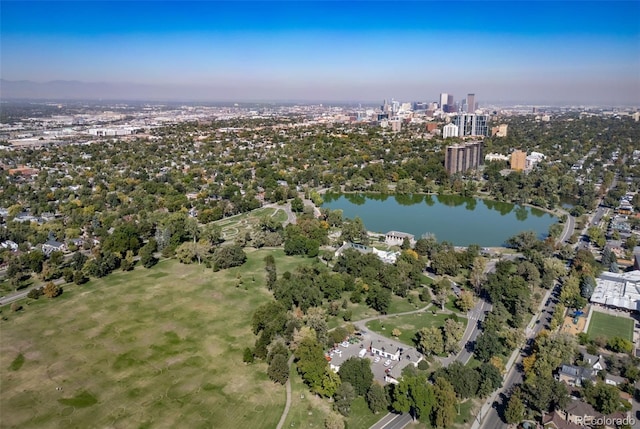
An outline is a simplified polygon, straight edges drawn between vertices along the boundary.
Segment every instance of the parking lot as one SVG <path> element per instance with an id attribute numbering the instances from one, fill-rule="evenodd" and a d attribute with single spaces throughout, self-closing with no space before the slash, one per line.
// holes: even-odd
<path id="1" fill-rule="evenodd" d="M 329 355 L 331 359 L 330 364 L 333 368 L 338 367 L 345 361 L 351 357 L 359 357 L 364 349 L 363 357 L 367 359 L 371 362 L 371 368 L 374 375 L 374 380 L 386 385 L 385 376 L 388 370 L 392 376 L 399 376 L 403 368 L 412 363 L 417 362 L 421 355 L 416 349 L 380 336 L 376 334 L 369 334 L 368 332 L 356 337 L 358 341 L 354 343 L 344 343 L 337 345 L 335 349 L 330 350 Z M 384 349 L 393 353 L 399 348 L 403 349 L 399 360 L 394 360 L 379 356 L 372 355 L 370 348 Z"/>

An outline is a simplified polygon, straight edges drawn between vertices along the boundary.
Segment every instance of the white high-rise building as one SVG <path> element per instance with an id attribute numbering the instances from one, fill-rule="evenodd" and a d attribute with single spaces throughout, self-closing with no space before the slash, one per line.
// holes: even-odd
<path id="1" fill-rule="evenodd" d="M 440 109 L 444 110 L 444 108 L 448 103 L 448 94 L 446 93 L 441 93 L 440 96 L 440 101 L 439 105 Z"/>
<path id="2" fill-rule="evenodd" d="M 443 138 L 454 137 L 458 137 L 458 126 L 452 123 L 445 125 L 442 130 L 442 136 Z"/>

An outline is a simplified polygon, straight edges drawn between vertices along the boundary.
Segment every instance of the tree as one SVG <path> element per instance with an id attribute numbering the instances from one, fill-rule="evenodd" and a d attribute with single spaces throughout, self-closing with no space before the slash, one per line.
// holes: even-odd
<path id="1" fill-rule="evenodd" d="M 614 337 L 607 340 L 607 348 L 614 352 L 619 353 L 631 353 L 633 350 L 633 343 L 624 338 L 620 337 Z"/>
<path id="2" fill-rule="evenodd" d="M 575 276 L 569 276 L 565 281 L 562 287 L 560 295 L 560 301 L 568 307 L 571 308 L 582 308 L 587 301 L 581 296 L 580 289 L 579 279 Z"/>
<path id="3" fill-rule="evenodd" d="M 353 220 L 349 221 L 343 222 L 342 227 L 341 240 L 344 241 L 357 243 L 365 245 L 369 244 L 369 240 L 368 236 L 367 231 L 362 221 L 359 217 L 355 217 Z"/>
<path id="4" fill-rule="evenodd" d="M 150 239 L 149 242 L 142 247 L 139 252 L 140 260 L 142 264 L 145 268 L 150 268 L 158 263 L 158 259 L 153 255 L 157 248 L 157 244 L 154 239 Z"/>
<path id="5" fill-rule="evenodd" d="M 341 364 L 338 373 L 343 384 L 348 383 L 352 385 L 357 396 L 361 396 L 365 395 L 371 386 L 373 381 L 373 374 L 370 367 L 370 361 L 367 359 L 363 359 L 355 357 L 351 357 Z"/>
<path id="6" fill-rule="evenodd" d="M 392 392 L 393 399 L 392 404 L 393 409 L 399 412 L 408 412 L 416 419 L 420 419 L 427 421 L 430 419 L 431 413 L 436 401 L 432 387 L 426 381 L 425 376 L 403 376 L 398 385 L 396 385 Z"/>
<path id="7" fill-rule="evenodd" d="M 250 347 L 246 347 L 244 350 L 243 355 L 243 362 L 248 363 L 253 363 L 254 361 L 254 355 L 252 350 Z"/>
<path id="8" fill-rule="evenodd" d="M 279 383 L 284 385 L 288 379 L 289 375 L 289 369 L 286 355 L 278 354 L 273 357 L 267 371 L 269 378 L 275 382 Z"/>
<path id="9" fill-rule="evenodd" d="M 327 333 L 328 329 L 326 312 L 323 308 L 317 307 L 312 307 L 307 310 L 305 318 L 305 322 L 307 326 L 313 329 L 316 333 L 316 337 L 318 341 L 322 344 L 326 344 L 327 340 Z"/>
<path id="10" fill-rule="evenodd" d="M 28 291 L 27 297 L 31 299 L 37 299 L 41 296 L 43 295 L 43 289 L 41 288 L 34 288 Z"/>
<path id="11" fill-rule="evenodd" d="M 57 286 L 56 284 L 52 282 L 48 282 L 45 286 L 43 292 L 46 297 L 50 298 L 54 298 L 62 294 L 63 291 L 61 287 Z"/>
<path id="12" fill-rule="evenodd" d="M 433 386 L 433 390 L 435 401 L 432 412 L 432 423 L 435 428 L 450 428 L 453 424 L 454 419 L 456 412 L 455 405 L 457 401 L 454 389 L 448 381 L 441 377 L 437 377 Z"/>
<path id="13" fill-rule="evenodd" d="M 597 411 L 606 415 L 614 412 L 619 408 L 620 400 L 619 391 L 617 387 L 603 383 L 600 381 L 594 384 L 589 382 L 584 383 L 583 389 L 585 400 L 594 407 Z"/>
<path id="14" fill-rule="evenodd" d="M 222 230 L 220 226 L 210 223 L 206 225 L 205 224 L 202 234 L 203 239 L 207 241 L 211 246 L 217 245 L 224 241 L 222 237 Z"/>
<path id="15" fill-rule="evenodd" d="M 436 327 L 432 327 L 428 328 L 422 328 L 417 332 L 416 337 L 417 349 L 423 354 L 427 356 L 441 354 L 444 350 L 444 342 L 441 330 Z"/>
<path id="16" fill-rule="evenodd" d="M 602 249 L 606 243 L 606 239 L 604 233 L 600 228 L 596 226 L 592 226 L 587 229 L 587 234 L 591 243 L 592 243 Z"/>
<path id="17" fill-rule="evenodd" d="M 348 382 L 343 382 L 338 388 L 334 396 L 334 409 L 344 416 L 348 416 L 350 412 L 350 408 L 351 404 L 356 397 L 355 388 Z"/>
<path id="18" fill-rule="evenodd" d="M 434 291 L 434 299 L 435 303 L 441 307 L 441 310 L 444 310 L 444 306 L 448 300 L 448 298 L 451 293 L 451 284 L 450 280 L 444 278 L 437 283 L 433 283 L 432 287 Z"/>
<path id="19" fill-rule="evenodd" d="M 486 276 L 485 272 L 486 268 L 486 259 L 482 257 L 476 257 L 473 262 L 473 266 L 469 275 L 469 279 L 471 284 L 478 293 L 482 285 L 486 280 Z"/>
<path id="20" fill-rule="evenodd" d="M 326 429 L 343 429 L 345 428 L 344 419 L 340 416 L 334 413 L 329 413 L 326 417 L 324 422 L 325 428 Z"/>
<path id="21" fill-rule="evenodd" d="M 302 213 L 304 209 L 304 204 L 301 198 L 299 197 L 295 197 L 291 202 L 291 210 L 296 213 Z"/>
<path id="22" fill-rule="evenodd" d="M 499 338 L 495 332 L 486 330 L 477 337 L 474 353 L 478 359 L 484 362 L 488 362 L 491 357 L 498 354 L 502 353 L 504 348 Z"/>
<path id="23" fill-rule="evenodd" d="M 375 310 L 383 314 L 386 314 L 391 303 L 391 293 L 389 289 L 383 288 L 379 286 L 376 286 L 371 288 L 368 293 L 366 301 L 369 306 Z"/>
<path id="24" fill-rule="evenodd" d="M 458 398 L 470 398 L 476 395 L 480 380 L 480 376 L 479 372 L 469 367 L 467 367 L 458 361 L 455 361 L 448 366 L 437 370 L 434 374 L 434 378 L 441 377 L 445 378 L 452 386 Z"/>
<path id="25" fill-rule="evenodd" d="M 455 353 L 459 351 L 459 342 L 462 338 L 465 329 L 463 323 L 456 321 L 452 319 L 447 319 L 444 325 L 442 330 L 443 334 L 444 348 L 445 351 L 451 353 Z"/>
<path id="26" fill-rule="evenodd" d="M 580 292 L 581 296 L 587 300 L 589 300 L 596 286 L 596 281 L 592 275 L 587 274 L 582 277 Z"/>
<path id="27" fill-rule="evenodd" d="M 552 331 L 561 326 L 564 320 L 564 318 L 566 310 L 565 306 L 561 303 L 558 303 L 556 306 L 549 326 Z"/>
<path id="28" fill-rule="evenodd" d="M 323 347 L 314 339 L 306 338 L 301 341 L 296 350 L 295 354 L 297 361 L 298 370 L 301 374 L 303 379 L 310 387 L 312 391 L 319 393 L 322 389 L 322 382 L 328 367 L 327 362 L 324 356 Z"/>
<path id="29" fill-rule="evenodd" d="M 462 291 L 459 297 L 456 301 L 456 305 L 461 311 L 466 312 L 472 309 L 475 304 L 474 296 L 471 292 L 467 291 Z"/>
<path id="30" fill-rule="evenodd" d="M 431 263 L 431 267 L 436 274 L 441 275 L 445 275 L 456 276 L 460 270 L 461 266 L 459 262 L 455 250 L 443 250 L 436 253 L 432 256 Z"/>
<path id="31" fill-rule="evenodd" d="M 247 256 L 241 246 L 235 244 L 233 245 L 220 247 L 213 253 L 212 261 L 214 265 L 214 269 L 226 269 L 228 268 L 242 265 L 247 260 Z"/>
<path id="32" fill-rule="evenodd" d="M 371 411 L 375 414 L 377 414 L 382 411 L 386 410 L 389 405 L 389 401 L 383 386 L 377 382 L 372 383 L 372 384 L 367 392 L 366 397 L 367 403 Z"/>
<path id="33" fill-rule="evenodd" d="M 520 398 L 519 390 L 516 392 L 512 393 L 508 401 L 504 416 L 507 423 L 510 424 L 517 424 L 521 422 L 524 418 L 525 408 L 521 398 Z"/>

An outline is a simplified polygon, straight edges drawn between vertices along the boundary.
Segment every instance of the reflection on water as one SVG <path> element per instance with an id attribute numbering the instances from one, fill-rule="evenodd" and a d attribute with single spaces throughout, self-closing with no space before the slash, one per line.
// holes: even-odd
<path id="1" fill-rule="evenodd" d="M 344 216 L 349 218 L 360 217 L 369 231 L 382 232 L 397 230 L 413 234 L 418 238 L 427 232 L 432 232 L 442 241 L 448 241 L 456 245 L 464 246 L 475 242 L 483 246 L 500 246 L 508 238 L 522 231 L 531 230 L 544 237 L 548 234 L 549 226 L 556 222 L 556 218 L 539 209 L 502 202 L 464 197 L 456 195 L 426 195 L 416 194 L 394 195 L 361 193 L 351 194 L 338 194 L 326 193 L 324 197 L 323 207 L 343 210 Z"/>

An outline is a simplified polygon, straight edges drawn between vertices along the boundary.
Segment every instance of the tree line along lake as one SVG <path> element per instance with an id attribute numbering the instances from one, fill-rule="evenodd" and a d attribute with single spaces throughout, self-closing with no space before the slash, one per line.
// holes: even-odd
<path id="1" fill-rule="evenodd" d="M 360 193 L 346 194 L 325 193 L 323 207 L 333 210 L 342 210 L 345 218 L 360 217 L 369 231 L 384 233 L 388 231 L 401 231 L 415 235 L 416 239 L 427 233 L 434 234 L 438 241 L 446 241 L 458 246 L 466 246 L 476 244 L 486 247 L 502 247 L 507 239 L 523 231 L 534 231 L 542 238 L 546 237 L 550 226 L 558 221 L 557 217 L 540 209 L 492 200 L 451 195 L 425 195 L 421 194 L 403 195 L 395 195 Z"/>

